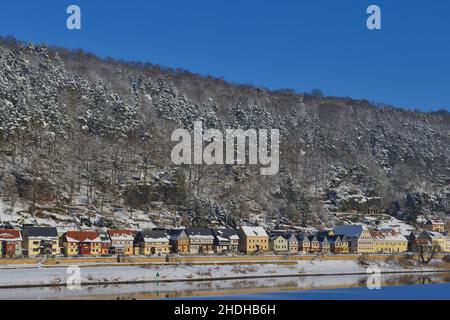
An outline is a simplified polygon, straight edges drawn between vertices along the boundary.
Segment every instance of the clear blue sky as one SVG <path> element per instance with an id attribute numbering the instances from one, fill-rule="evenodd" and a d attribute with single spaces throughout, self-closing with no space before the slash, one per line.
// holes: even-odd
<path id="1" fill-rule="evenodd" d="M 225 0 L 130 0 L 126 1 L 78 0 L 3 0 L 0 6 L 0 35 L 12 35 L 21 40 L 40 42 L 71 48 L 82 48 L 102 56 L 150 62 L 172 67 L 180 67 L 197 73 L 223 77 L 234 82 L 256 84 L 274 89 L 291 88 L 297 91 L 308 91 L 319 87 L 326 95 L 347 96 L 392 104 L 400 107 L 419 108 L 425 110 L 450 109 L 450 1 L 446 0 L 308 0 Z M 78 4 L 82 11 L 82 31 L 70 31 L 66 29 L 66 9 L 69 4 Z M 366 27 L 366 8 L 371 4 L 378 4 L 382 10 L 382 31 L 369 31 Z"/>

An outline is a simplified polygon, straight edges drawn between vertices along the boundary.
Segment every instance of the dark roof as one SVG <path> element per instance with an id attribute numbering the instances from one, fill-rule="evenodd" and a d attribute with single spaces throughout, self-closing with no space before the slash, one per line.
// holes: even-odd
<path id="1" fill-rule="evenodd" d="M 238 230 L 232 229 L 220 229 L 221 232 L 227 236 L 238 236 L 239 234 Z"/>
<path id="2" fill-rule="evenodd" d="M 317 233 L 317 237 L 321 237 L 319 238 L 325 237 L 329 235 L 329 231 L 321 231 Z"/>
<path id="3" fill-rule="evenodd" d="M 111 241 L 109 236 L 107 232 L 101 232 L 100 231 L 99 236 L 102 242 L 109 242 Z"/>
<path id="4" fill-rule="evenodd" d="M 214 229 L 213 232 L 214 236 L 219 236 L 223 237 L 228 238 L 232 236 L 239 236 L 238 233 L 238 231 L 234 229 Z"/>
<path id="5" fill-rule="evenodd" d="M 150 238 L 154 239 L 163 238 L 167 238 L 165 231 L 161 230 L 145 230 L 138 232 L 145 238 Z"/>
<path id="6" fill-rule="evenodd" d="M 338 239 L 341 240 L 341 236 L 337 235 L 333 235 L 335 236 L 329 236 L 327 237 L 330 243 L 333 243 L 337 241 Z"/>
<path id="7" fill-rule="evenodd" d="M 333 230 L 333 233 L 336 235 L 355 236 L 358 237 L 362 233 L 363 229 L 362 225 L 338 225 L 340 226 L 336 226 Z"/>
<path id="8" fill-rule="evenodd" d="M 296 235 L 293 233 L 289 233 L 291 234 L 287 234 L 285 238 L 289 241 L 298 241 Z"/>
<path id="9" fill-rule="evenodd" d="M 168 235 L 177 235 L 181 233 L 183 231 L 185 231 L 185 229 L 169 229 L 166 231 Z"/>
<path id="10" fill-rule="evenodd" d="M 56 228 L 54 227 L 25 227 L 24 230 L 24 234 L 28 235 L 30 237 L 58 237 L 58 233 Z"/>
<path id="11" fill-rule="evenodd" d="M 287 240 L 285 236 L 282 234 L 278 234 L 274 233 L 276 234 L 271 234 L 270 237 L 270 239 L 274 240 L 280 237 L 286 240 Z"/>
<path id="12" fill-rule="evenodd" d="M 213 236 L 213 230 L 209 228 L 186 228 L 186 232 L 188 236 Z"/>
<path id="13" fill-rule="evenodd" d="M 174 241 L 178 240 L 180 236 L 184 234 L 185 236 L 186 237 L 187 237 L 186 230 L 184 229 L 170 229 L 166 231 L 167 235 L 169 235 L 170 240 L 174 240 Z"/>
<path id="14" fill-rule="evenodd" d="M 318 235 L 317 240 L 322 243 L 323 242 L 329 242 L 328 237 L 326 236 L 319 236 Z"/>

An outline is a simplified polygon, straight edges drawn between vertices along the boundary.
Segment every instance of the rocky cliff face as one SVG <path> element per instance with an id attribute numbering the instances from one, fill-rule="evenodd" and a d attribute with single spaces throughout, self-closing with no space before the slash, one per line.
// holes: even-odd
<path id="1" fill-rule="evenodd" d="M 449 112 L 420 113 L 344 98 L 324 97 L 320 95 L 295 94 L 287 90 L 275 92 L 259 88 L 229 84 L 219 79 L 198 76 L 184 71 L 165 69 L 157 66 L 98 59 L 90 54 L 47 47 L 43 45 L 21 44 L 11 40 L 3 40 L 0 49 L 0 216 L 3 223 L 19 223 L 28 222 L 63 225 L 110 225 L 137 227 L 188 224 L 202 225 L 219 224 L 234 225 L 243 221 L 275 226 L 292 225 L 307 227 L 333 226 L 338 220 L 336 213 L 377 209 L 413 222 L 421 215 L 436 214 L 444 216 L 450 213 L 450 118 Z M 259 176 L 259 169 L 252 166 L 216 166 L 196 165 L 177 167 L 170 162 L 171 147 L 170 134 L 177 127 L 191 128 L 194 121 L 202 121 L 206 128 L 278 128 L 281 133 L 280 171 L 275 177 Z"/>

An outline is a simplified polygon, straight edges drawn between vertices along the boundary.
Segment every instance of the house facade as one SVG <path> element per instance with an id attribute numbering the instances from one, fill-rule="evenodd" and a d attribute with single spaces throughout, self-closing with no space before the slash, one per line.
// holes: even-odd
<path id="1" fill-rule="evenodd" d="M 53 227 L 24 227 L 22 235 L 23 237 L 23 243 L 22 243 L 24 251 L 26 251 L 29 257 L 40 256 L 46 255 L 47 256 L 55 256 L 60 254 L 60 250 L 58 234 L 57 229 Z"/>
<path id="2" fill-rule="evenodd" d="M 445 232 L 445 223 L 440 219 L 430 219 L 423 225 L 423 229 L 429 231 L 438 232 L 442 233 Z"/>
<path id="3" fill-rule="evenodd" d="M 408 251 L 408 240 L 402 235 L 393 231 L 389 232 L 371 231 L 371 234 L 374 241 L 374 253 L 400 253 Z"/>
<path id="4" fill-rule="evenodd" d="M 110 250 L 112 245 L 111 242 L 111 240 L 107 232 L 99 232 L 99 236 L 101 241 L 101 255 L 103 256 L 107 256 L 111 254 Z"/>
<path id="5" fill-rule="evenodd" d="M 138 249 L 139 247 L 138 254 L 143 255 L 157 255 L 168 254 L 170 251 L 169 239 L 164 230 L 145 230 L 143 231 L 139 231 L 136 235 L 134 242 Z"/>
<path id="6" fill-rule="evenodd" d="M 288 241 L 284 236 L 280 235 L 274 235 L 269 238 L 269 249 L 275 253 L 287 253 L 288 251 Z"/>
<path id="7" fill-rule="evenodd" d="M 239 239 L 238 231 L 233 229 L 213 229 L 214 239 L 214 250 L 216 254 L 233 253 L 237 253 L 238 249 Z"/>
<path id="8" fill-rule="evenodd" d="M 447 236 L 443 235 L 442 233 L 431 231 L 423 231 L 416 240 L 419 245 L 426 245 L 430 244 L 434 247 L 438 249 L 439 252 L 447 253 L 450 252 L 450 242 Z"/>
<path id="9" fill-rule="evenodd" d="M 214 254 L 214 237 L 213 230 L 208 228 L 186 228 L 186 233 L 189 239 L 189 254 Z"/>
<path id="10" fill-rule="evenodd" d="M 371 253 L 375 252 L 374 241 L 370 232 L 368 228 L 364 226 L 360 225 L 338 225 L 333 230 L 333 235 L 339 235 L 344 236 L 347 238 L 349 245 L 349 251 L 353 253 Z"/>
<path id="11" fill-rule="evenodd" d="M 186 233 L 185 229 L 171 229 L 173 230 L 168 230 L 169 241 L 172 252 L 178 254 L 188 254 L 189 252 L 189 238 Z"/>
<path id="12" fill-rule="evenodd" d="M 344 254 L 349 253 L 349 245 L 348 241 L 346 237 L 342 235 L 338 236 L 334 235 L 328 237 L 330 244 L 330 251 L 333 253 L 340 254 Z"/>
<path id="13" fill-rule="evenodd" d="M 327 236 L 321 236 L 323 237 L 318 237 L 318 239 L 320 246 L 319 252 L 324 253 L 330 253 L 331 251 L 331 247 L 329 239 Z"/>
<path id="14" fill-rule="evenodd" d="M 107 231 L 107 232 L 111 241 L 111 253 L 118 255 L 123 255 L 130 256 L 134 254 L 133 241 L 134 243 L 134 237 L 131 230 L 118 229 L 111 229 Z"/>
<path id="15" fill-rule="evenodd" d="M 312 236 L 308 236 L 309 244 L 310 242 L 310 247 L 308 253 L 317 253 L 321 252 L 321 245 L 316 235 L 310 235 Z"/>
<path id="16" fill-rule="evenodd" d="M 291 254 L 297 254 L 299 250 L 299 246 L 297 238 L 295 235 L 296 234 L 291 233 L 286 236 L 286 238 L 288 242 L 288 252 Z"/>
<path id="17" fill-rule="evenodd" d="M 301 235 L 297 238 L 298 242 L 298 252 L 303 253 L 308 253 L 310 250 L 311 244 L 308 237 L 305 235 Z"/>
<path id="18" fill-rule="evenodd" d="M 100 237 L 97 232 L 93 231 L 69 231 L 64 233 L 61 239 L 62 240 L 63 254 L 66 256 L 74 256 L 78 255 L 89 256 L 100 256 L 102 253 L 102 243 Z"/>
<path id="19" fill-rule="evenodd" d="M 261 227 L 241 226 L 239 230 L 239 251 L 247 253 L 263 252 L 269 250 L 269 239 L 268 235 L 265 230 Z"/>
<path id="20" fill-rule="evenodd" d="M 13 258 L 22 256 L 22 236 L 20 230 L 4 229 L 0 229 L 0 256 L 4 258 Z"/>

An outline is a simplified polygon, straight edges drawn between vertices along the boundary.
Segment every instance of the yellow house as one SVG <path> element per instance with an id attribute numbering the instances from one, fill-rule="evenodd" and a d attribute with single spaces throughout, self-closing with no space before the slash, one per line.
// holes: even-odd
<path id="1" fill-rule="evenodd" d="M 170 246 L 169 245 L 169 239 L 164 231 L 160 230 L 145 230 L 137 233 L 134 241 L 135 245 L 139 247 L 139 254 L 144 255 L 155 255 L 168 254 Z"/>
<path id="2" fill-rule="evenodd" d="M 441 233 L 445 232 L 445 225 L 443 221 L 439 219 L 430 219 L 429 221 L 428 219 L 424 226 L 423 224 L 423 229 L 428 231 L 441 232 Z"/>
<path id="3" fill-rule="evenodd" d="M 28 255 L 30 257 L 46 255 L 51 256 L 55 256 L 60 254 L 60 249 L 57 229 L 53 227 L 25 227 L 23 230 L 23 249 Z"/>
<path id="4" fill-rule="evenodd" d="M 115 230 L 109 229 L 107 232 L 111 240 L 111 250 L 117 255 L 122 255 L 130 256 L 134 254 L 134 247 L 133 243 L 134 241 L 134 237 L 131 230 L 113 229 Z"/>
<path id="5" fill-rule="evenodd" d="M 450 242 L 448 237 L 438 232 L 429 231 L 425 231 L 421 233 L 419 237 L 418 242 L 422 242 L 423 240 L 428 241 L 430 241 L 433 246 L 439 248 L 437 249 L 441 252 L 447 253 L 450 252 Z"/>
<path id="6" fill-rule="evenodd" d="M 280 235 L 276 235 L 269 238 L 269 246 L 270 250 L 276 253 L 287 253 L 288 251 L 288 240 L 284 237 Z"/>
<path id="7" fill-rule="evenodd" d="M 250 253 L 265 251 L 269 251 L 269 238 L 266 232 L 262 227 L 258 227 L 242 226 L 239 230 L 239 249 L 241 252 Z"/>
<path id="8" fill-rule="evenodd" d="M 408 251 L 408 240 L 402 235 L 398 233 L 394 232 L 382 232 L 373 230 L 371 232 L 374 242 L 374 253 L 400 253 Z"/>
<path id="9" fill-rule="evenodd" d="M 349 246 L 348 241 L 346 237 L 342 235 L 338 236 L 334 235 L 327 236 L 330 243 L 330 251 L 333 253 L 340 254 L 344 254 L 349 253 Z"/>
<path id="10" fill-rule="evenodd" d="M 360 225 L 338 225 L 333 230 L 333 235 L 345 236 L 348 241 L 349 252 L 356 253 L 375 253 L 375 248 L 374 241 L 370 232 L 368 228 L 364 226 Z"/>
<path id="11" fill-rule="evenodd" d="M 360 235 L 357 242 L 357 252 L 360 253 L 374 253 L 375 251 L 375 246 L 374 241 L 370 232 L 368 228 L 364 227 L 363 227 Z"/>
<path id="12" fill-rule="evenodd" d="M 97 232 L 93 231 L 68 231 L 62 236 L 63 252 L 65 256 L 85 255 L 86 256 L 100 256 L 102 253 L 102 242 L 100 237 Z"/>

